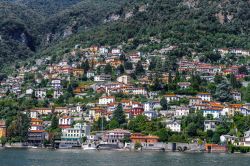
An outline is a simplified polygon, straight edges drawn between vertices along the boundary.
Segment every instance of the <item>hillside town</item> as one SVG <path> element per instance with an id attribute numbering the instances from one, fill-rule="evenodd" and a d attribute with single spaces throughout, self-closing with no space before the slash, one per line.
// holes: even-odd
<path id="1" fill-rule="evenodd" d="M 150 53 L 145 53 L 136 51 L 127 53 L 119 46 L 115 48 L 107 46 L 92 46 L 88 48 L 83 48 L 78 45 L 60 57 L 44 57 L 16 67 L 16 71 L 11 74 L 1 78 L 0 91 L 1 113 L 12 109 L 17 111 L 16 119 L 0 119 L 0 136 L 2 145 L 6 147 L 41 147 L 64 148 L 103 149 L 167 150 L 192 151 L 226 151 L 231 148 L 241 151 L 240 147 L 250 147 L 250 94 L 249 75 L 250 67 L 246 62 L 250 55 L 250 51 L 246 50 L 230 48 L 220 48 L 213 51 L 210 56 L 205 57 L 192 52 L 185 55 L 179 55 L 185 53 L 176 46 L 170 46 Z M 12 102 L 17 104 L 6 109 L 5 103 Z"/>

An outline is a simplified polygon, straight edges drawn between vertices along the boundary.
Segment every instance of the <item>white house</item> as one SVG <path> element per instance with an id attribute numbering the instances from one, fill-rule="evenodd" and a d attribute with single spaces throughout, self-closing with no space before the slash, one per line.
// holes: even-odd
<path id="1" fill-rule="evenodd" d="M 90 134 L 91 127 L 90 126 L 85 124 L 83 125 L 80 123 L 76 123 L 78 124 L 75 124 L 73 128 L 68 128 L 62 129 L 62 134 L 61 139 L 64 141 L 80 141 L 81 143 L 82 138 L 85 137 L 89 136 Z"/>
<path id="2" fill-rule="evenodd" d="M 233 145 L 237 139 L 238 141 L 238 137 L 229 135 L 221 135 L 220 138 L 220 142 L 223 143 L 231 142 Z"/>
<path id="3" fill-rule="evenodd" d="M 100 75 L 94 76 L 94 81 L 97 82 L 111 81 L 111 75 L 105 75 L 104 74 Z"/>
<path id="4" fill-rule="evenodd" d="M 99 49 L 99 53 L 102 54 L 107 54 L 108 53 L 108 49 L 104 47 L 100 47 Z"/>
<path id="5" fill-rule="evenodd" d="M 191 83 L 189 82 L 180 82 L 176 84 L 182 89 L 185 89 L 190 87 Z"/>
<path id="6" fill-rule="evenodd" d="M 128 84 L 130 81 L 130 77 L 127 75 L 123 75 L 117 78 L 117 82 L 124 83 L 124 84 Z"/>
<path id="7" fill-rule="evenodd" d="M 121 53 L 121 49 L 115 48 L 111 50 L 111 53 L 115 55 L 120 55 Z"/>
<path id="8" fill-rule="evenodd" d="M 51 82 L 51 86 L 56 89 L 62 88 L 61 87 L 61 80 L 59 79 L 53 79 Z"/>
<path id="9" fill-rule="evenodd" d="M 145 88 L 128 88 L 123 90 L 125 91 L 123 92 L 135 95 L 147 95 L 147 92 Z"/>
<path id="10" fill-rule="evenodd" d="M 143 114 L 150 120 L 155 119 L 153 118 L 157 118 L 157 113 L 154 111 L 144 111 Z"/>
<path id="11" fill-rule="evenodd" d="M 37 119 L 38 117 L 38 112 L 34 110 L 30 110 L 30 118 L 32 118 Z"/>
<path id="12" fill-rule="evenodd" d="M 111 96 L 105 96 L 100 98 L 99 99 L 99 104 L 103 105 L 107 105 L 107 104 L 115 102 L 115 97 Z"/>
<path id="13" fill-rule="evenodd" d="M 211 101 L 212 99 L 212 97 L 210 93 L 198 93 L 197 96 L 198 97 L 205 101 Z"/>
<path id="14" fill-rule="evenodd" d="M 177 107 L 175 111 L 175 116 L 178 117 L 187 116 L 189 113 L 189 108 L 185 107 Z"/>
<path id="15" fill-rule="evenodd" d="M 30 88 L 28 89 L 27 89 L 25 94 L 28 95 L 32 95 L 34 91 L 34 90 Z"/>
<path id="16" fill-rule="evenodd" d="M 62 126 L 69 126 L 73 123 L 73 119 L 71 117 L 67 116 L 62 116 L 64 117 L 59 118 L 59 125 Z"/>
<path id="17" fill-rule="evenodd" d="M 180 121 L 175 120 L 167 122 L 166 127 L 167 129 L 168 127 L 171 131 L 176 132 L 181 132 L 181 125 Z"/>
<path id="18" fill-rule="evenodd" d="M 235 91 L 233 92 L 232 93 L 233 99 L 237 101 L 241 101 L 241 93 L 236 91 Z"/>
<path id="19" fill-rule="evenodd" d="M 53 94 L 53 98 L 56 99 L 60 97 L 62 94 L 63 96 L 63 91 L 59 89 L 55 89 L 57 90 L 54 90 Z"/>
<path id="20" fill-rule="evenodd" d="M 165 95 L 165 98 L 168 102 L 173 101 L 179 101 L 179 97 L 175 94 L 169 94 Z"/>
<path id="21" fill-rule="evenodd" d="M 204 131 L 207 132 L 205 131 L 210 130 L 215 131 L 218 123 L 220 122 L 216 120 L 205 120 L 204 123 Z"/>
<path id="22" fill-rule="evenodd" d="M 220 117 L 221 115 L 222 110 L 221 109 L 217 109 L 209 108 L 211 109 L 206 109 L 202 110 L 203 112 L 203 116 L 206 117 L 209 115 L 213 115 L 211 116 L 216 119 Z"/>
<path id="23" fill-rule="evenodd" d="M 46 89 L 38 89 L 36 90 L 35 91 L 35 97 L 39 99 L 44 99 L 46 96 Z"/>
<path id="24" fill-rule="evenodd" d="M 86 75 L 88 79 L 89 78 L 96 76 L 95 75 L 94 71 L 89 70 Z"/>
<path id="25" fill-rule="evenodd" d="M 240 143 L 241 146 L 249 146 L 250 148 L 250 130 L 245 132 L 244 131 L 244 136 L 241 142 Z"/>

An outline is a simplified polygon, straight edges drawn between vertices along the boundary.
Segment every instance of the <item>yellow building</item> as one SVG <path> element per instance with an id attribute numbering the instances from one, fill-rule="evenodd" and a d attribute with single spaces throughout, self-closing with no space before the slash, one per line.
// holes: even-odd
<path id="1" fill-rule="evenodd" d="M 0 120 L 0 138 L 5 137 L 6 137 L 6 125 L 5 120 Z"/>

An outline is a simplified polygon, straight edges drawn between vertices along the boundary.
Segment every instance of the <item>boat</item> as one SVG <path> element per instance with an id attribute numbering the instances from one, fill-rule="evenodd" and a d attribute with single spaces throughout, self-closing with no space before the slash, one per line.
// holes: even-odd
<path id="1" fill-rule="evenodd" d="M 61 149 L 69 149 L 80 148 L 81 146 L 79 142 L 77 141 L 60 141 L 58 148 Z"/>
<path id="2" fill-rule="evenodd" d="M 91 143 L 87 144 L 82 144 L 82 146 L 83 150 L 97 150 L 96 145 Z"/>
<path id="3" fill-rule="evenodd" d="M 97 148 L 99 150 L 115 150 L 122 149 L 117 145 L 119 144 L 115 144 L 105 143 L 104 144 L 102 143 L 98 145 Z"/>

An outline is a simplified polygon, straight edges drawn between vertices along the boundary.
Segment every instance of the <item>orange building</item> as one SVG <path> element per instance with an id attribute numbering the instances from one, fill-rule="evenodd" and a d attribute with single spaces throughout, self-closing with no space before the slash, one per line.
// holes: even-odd
<path id="1" fill-rule="evenodd" d="M 158 136 L 154 136 L 150 135 L 149 136 L 145 136 L 140 133 L 136 133 L 132 134 L 130 138 L 133 144 L 134 143 L 157 143 L 159 141 L 159 137 Z"/>
<path id="2" fill-rule="evenodd" d="M 84 74 L 84 70 L 82 69 L 73 69 L 73 75 L 76 77 L 82 77 Z"/>
<path id="3" fill-rule="evenodd" d="M 208 153 L 215 152 L 227 152 L 227 147 L 225 146 L 220 145 L 216 144 L 207 144 L 206 143 L 205 148 Z"/>
<path id="4" fill-rule="evenodd" d="M 0 120 L 0 139 L 2 137 L 6 137 L 6 124 L 5 120 Z"/>
<path id="5" fill-rule="evenodd" d="M 31 121 L 31 125 L 42 125 L 43 124 L 43 120 L 38 119 L 34 118 L 32 118 Z"/>

